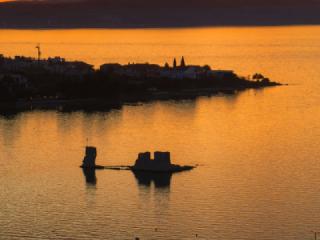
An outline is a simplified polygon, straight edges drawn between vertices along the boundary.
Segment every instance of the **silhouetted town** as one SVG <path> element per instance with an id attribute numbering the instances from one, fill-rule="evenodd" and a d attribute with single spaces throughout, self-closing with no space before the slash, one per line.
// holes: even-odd
<path id="1" fill-rule="evenodd" d="M 209 66 L 187 65 L 183 56 L 179 62 L 174 58 L 171 65 L 167 63 L 162 66 L 156 64 L 142 63 L 130 63 L 123 65 L 116 63 L 103 64 L 96 70 L 92 65 L 79 61 L 68 61 L 60 57 L 41 59 L 40 47 L 38 49 L 38 59 L 21 56 L 11 58 L 0 55 L 0 108 L 14 108 L 45 107 L 55 107 L 68 105 L 78 107 L 103 106 L 154 99 L 186 98 L 218 93 L 220 92 L 230 94 L 240 90 L 279 85 L 279 83 L 272 82 L 261 74 L 255 74 L 250 78 L 240 77 L 231 70 L 223 70 L 213 69 Z"/>

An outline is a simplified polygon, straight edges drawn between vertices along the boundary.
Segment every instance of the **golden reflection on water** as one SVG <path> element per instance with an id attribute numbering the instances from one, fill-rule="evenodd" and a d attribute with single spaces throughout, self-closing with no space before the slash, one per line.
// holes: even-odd
<path id="1" fill-rule="evenodd" d="M 1 220 L 0 231 L 6 237 L 23 236 L 58 239 L 67 238 L 87 239 L 92 237 L 82 226 L 89 226 L 98 240 L 110 235 L 115 239 L 127 239 L 138 235 L 146 239 L 185 239 L 197 233 L 207 239 L 308 239 L 311 230 L 319 228 L 320 201 L 319 154 L 320 130 L 319 123 L 320 109 L 319 84 L 320 74 L 318 66 L 320 59 L 320 27 L 268 27 L 264 28 L 227 28 L 160 30 L 114 30 L 0 31 L 0 51 L 8 55 L 19 53 L 32 56 L 35 52 L 34 43 L 42 42 L 45 55 L 62 55 L 70 59 L 80 59 L 96 64 L 106 61 L 124 62 L 131 61 L 146 61 L 162 63 L 175 56 L 184 55 L 193 63 L 208 63 L 219 68 L 231 68 L 243 73 L 262 72 L 276 80 L 292 83 L 288 86 L 252 91 L 245 91 L 233 96 L 223 96 L 203 97 L 196 100 L 155 102 L 104 112 L 79 112 L 63 113 L 51 111 L 28 112 L 0 118 L 0 198 Z M 172 152 L 173 161 L 179 164 L 201 164 L 193 171 L 172 176 L 169 186 L 162 188 L 140 184 L 131 172 L 96 172 L 97 185 L 87 185 L 82 172 L 78 167 L 81 162 L 87 137 L 90 144 L 98 147 L 98 162 L 107 165 L 132 164 L 140 151 L 168 150 Z M 158 233 L 153 232 L 155 227 L 159 228 Z"/>

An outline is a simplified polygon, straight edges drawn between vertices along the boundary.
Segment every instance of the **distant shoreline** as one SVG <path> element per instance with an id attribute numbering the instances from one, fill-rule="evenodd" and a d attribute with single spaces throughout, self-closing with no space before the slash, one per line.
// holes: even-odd
<path id="1" fill-rule="evenodd" d="M 179 26 L 142 26 L 122 27 L 116 26 L 112 27 L 94 26 L 80 26 L 82 27 L 77 26 L 49 27 L 4 27 L 0 25 L 0 30 L 18 30 L 25 31 L 23 30 L 29 31 L 27 30 L 46 31 L 71 30 L 140 30 L 144 29 L 147 30 L 176 29 L 190 29 L 213 28 L 245 28 L 268 27 L 307 27 L 311 27 L 320 26 L 320 20 L 319 23 L 289 23 L 279 24 L 275 23 L 273 24 L 215 24 L 197 25 L 183 26 L 185 25 Z"/>
<path id="2" fill-rule="evenodd" d="M 153 28 L 170 28 L 193 27 L 216 26 L 275 26 L 298 25 L 320 25 L 320 19 L 319 14 L 320 5 L 318 1 L 297 1 L 295 4 L 291 1 L 278 1 L 259 3 L 253 0 L 239 1 L 181 1 L 149 1 L 145 0 L 139 1 L 109 1 L 105 4 L 100 0 L 99 4 L 95 1 L 89 1 L 90 3 L 83 1 L 72 1 L 68 4 L 65 2 L 58 1 L 54 4 L 41 4 L 42 1 L 23 1 L 0 3 L 0 28 L 35 29 L 39 28 L 54 29 L 87 28 L 108 28 L 112 29 Z"/>
<path id="3" fill-rule="evenodd" d="M 283 85 L 270 80 L 258 72 L 250 78 L 240 77 L 232 70 L 211 69 L 208 65 L 187 65 L 183 56 L 179 64 L 175 57 L 171 66 L 167 63 L 162 66 L 156 64 L 142 63 L 130 63 L 123 65 L 116 63 L 108 63 L 101 65 L 99 69 L 94 69 L 92 65 L 79 61 L 67 61 L 60 57 L 41 59 L 41 49 L 38 45 L 39 59 L 20 56 L 11 59 L 0 54 L 0 112 L 39 109 L 57 109 L 64 110 L 85 109 L 89 110 L 118 108 L 128 103 L 134 104 L 140 102 L 156 100 L 185 99 L 195 98 L 199 96 L 209 96 L 220 93 L 229 94 L 234 94 L 239 91 L 247 89 L 254 89 Z"/>

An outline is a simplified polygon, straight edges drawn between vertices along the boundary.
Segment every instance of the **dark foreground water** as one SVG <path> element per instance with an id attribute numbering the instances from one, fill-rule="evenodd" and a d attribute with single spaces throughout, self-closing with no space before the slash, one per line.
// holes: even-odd
<path id="1" fill-rule="evenodd" d="M 89 113 L 83 112 L 62 113 L 53 111 L 38 111 L 0 116 L 0 239 L 132 239 L 137 236 L 143 239 L 195 239 L 197 233 L 199 239 L 288 240 L 314 239 L 311 231 L 320 229 L 320 93 L 320 27 L 282 27 L 276 28 L 227 28 L 168 30 L 102 30 L 52 31 L 0 31 L 0 52 L 10 55 L 13 48 L 25 54 L 34 43 L 43 42 L 49 54 L 56 55 L 56 48 L 70 59 L 80 58 L 97 65 L 108 60 L 100 56 L 103 45 L 113 56 L 112 60 L 121 62 L 138 61 L 149 56 L 150 62 L 162 62 L 183 54 L 191 63 L 207 63 L 218 68 L 234 69 L 242 74 L 250 74 L 257 71 L 270 76 L 273 80 L 290 83 L 286 86 L 254 91 L 246 91 L 234 96 L 223 96 L 203 97 L 193 101 L 178 101 L 154 102 L 137 106 L 126 106 L 119 110 Z M 200 164 L 198 168 L 192 171 L 153 179 L 149 176 L 137 176 L 127 171 L 97 171 L 95 176 L 85 175 L 79 167 L 88 137 L 89 144 L 98 146 L 98 162 L 104 165 L 131 165 L 140 151 L 168 150 L 172 152 L 173 162 L 180 164 Z M 121 41 L 111 44 L 117 35 Z M 82 35 L 88 36 L 86 40 L 79 40 Z M 93 57 L 90 53 L 96 52 L 98 56 Z"/>

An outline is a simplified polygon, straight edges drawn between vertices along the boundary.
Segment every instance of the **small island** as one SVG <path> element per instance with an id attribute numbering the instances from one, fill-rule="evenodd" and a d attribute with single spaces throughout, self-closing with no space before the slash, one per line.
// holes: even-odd
<path id="1" fill-rule="evenodd" d="M 123 65 L 116 63 L 103 64 L 96 70 L 92 65 L 79 61 L 68 61 L 60 57 L 42 59 L 39 51 L 39 59 L 21 56 L 17 56 L 13 58 L 7 57 L 0 54 L 0 110 L 12 109 L 25 110 L 38 108 L 53 109 L 103 109 L 122 106 L 123 104 L 143 101 L 169 99 L 184 99 L 221 93 L 232 94 L 245 89 L 254 89 L 281 85 L 280 83 L 274 82 L 261 74 L 257 73 L 248 78 L 239 76 L 231 70 L 214 69 L 209 66 L 187 65 L 183 56 L 178 64 L 174 58 L 171 67 L 167 62 L 162 66 L 156 64 L 142 63 L 130 63 Z"/>
<path id="2" fill-rule="evenodd" d="M 85 156 L 82 164 L 80 167 L 87 171 L 99 169 L 120 170 L 130 170 L 134 172 L 143 172 L 166 173 L 172 173 L 186 171 L 191 170 L 195 168 L 195 166 L 184 166 L 173 164 L 171 162 L 170 152 L 158 152 L 160 151 L 154 153 L 154 159 L 151 159 L 151 152 L 139 153 L 138 157 L 133 166 L 104 166 L 96 164 L 97 150 L 96 148 L 91 146 L 87 146 L 85 150 Z"/>

